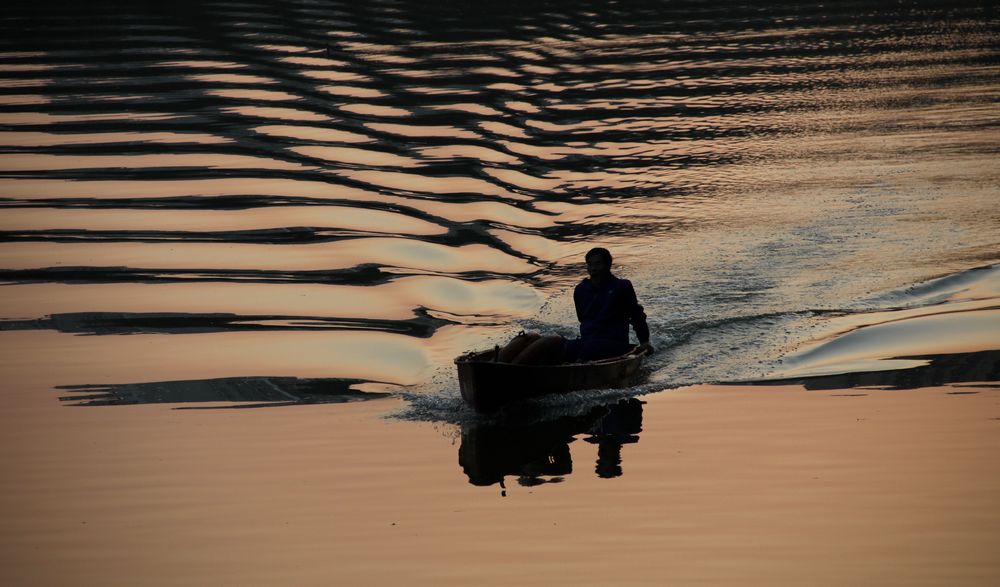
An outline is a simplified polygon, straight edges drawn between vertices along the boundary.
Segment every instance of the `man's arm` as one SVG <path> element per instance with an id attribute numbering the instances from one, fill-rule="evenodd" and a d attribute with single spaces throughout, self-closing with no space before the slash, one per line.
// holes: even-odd
<path id="1" fill-rule="evenodd" d="M 643 306 L 639 303 L 633 286 L 630 281 L 625 280 L 626 286 L 625 290 L 627 303 L 629 304 L 629 320 L 636 334 L 641 346 L 652 352 L 653 348 L 649 343 L 650 333 L 645 312 Z"/>
<path id="2" fill-rule="evenodd" d="M 582 289 L 583 285 L 583 281 L 575 287 L 573 297 L 578 322 L 582 322 L 583 318 L 583 314 L 584 294 Z"/>

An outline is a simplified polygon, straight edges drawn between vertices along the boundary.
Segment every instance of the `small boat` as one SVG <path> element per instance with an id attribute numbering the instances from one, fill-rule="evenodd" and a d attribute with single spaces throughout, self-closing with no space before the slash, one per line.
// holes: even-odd
<path id="1" fill-rule="evenodd" d="M 464 400 L 479 413 L 492 412 L 509 403 L 549 394 L 563 394 L 579 390 L 627 387 L 635 378 L 646 352 L 636 347 L 621 356 L 590 362 L 553 365 L 521 365 L 497 361 L 499 347 L 488 350 L 468 353 L 455 359 L 458 371 L 461 393 Z"/>

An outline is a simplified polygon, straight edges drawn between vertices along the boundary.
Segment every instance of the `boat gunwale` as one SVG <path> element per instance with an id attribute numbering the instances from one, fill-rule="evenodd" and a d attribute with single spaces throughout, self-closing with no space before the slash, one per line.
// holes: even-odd
<path id="1" fill-rule="evenodd" d="M 629 361 L 647 356 L 649 352 L 636 346 L 627 353 L 619 356 L 580 363 L 562 363 L 553 365 L 519 364 L 485 359 L 488 353 L 495 353 L 497 349 L 488 349 L 480 351 L 473 351 L 462 355 L 453 360 L 455 364 L 481 364 L 502 365 L 510 367 L 521 368 L 570 369 L 606 365 Z"/>

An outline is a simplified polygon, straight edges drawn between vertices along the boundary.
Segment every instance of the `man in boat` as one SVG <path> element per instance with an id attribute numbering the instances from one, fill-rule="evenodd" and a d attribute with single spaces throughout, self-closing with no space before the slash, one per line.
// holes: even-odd
<path id="1" fill-rule="evenodd" d="M 632 348 L 629 342 L 629 324 L 635 330 L 641 349 L 650 353 L 654 350 L 649 341 L 650 334 L 643 308 L 638 302 L 633 286 L 629 280 L 618 278 L 611 273 L 612 255 L 607 249 L 599 247 L 589 250 L 585 257 L 589 277 L 582 280 L 575 288 L 574 299 L 577 316 L 580 322 L 580 337 L 568 340 L 558 335 L 543 336 L 537 333 L 528 333 L 517 336 L 500 351 L 498 360 L 503 362 L 544 365 L 592 361 L 624 355 Z"/>

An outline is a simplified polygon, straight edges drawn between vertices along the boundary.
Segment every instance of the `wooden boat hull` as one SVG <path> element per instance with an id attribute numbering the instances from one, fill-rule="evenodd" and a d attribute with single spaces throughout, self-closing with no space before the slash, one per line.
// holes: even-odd
<path id="1" fill-rule="evenodd" d="M 549 366 L 535 365 L 519 365 L 494 361 L 496 350 L 489 350 L 470 353 L 456 359 L 460 386 L 463 399 L 478 412 L 492 412 L 509 403 L 549 394 L 562 394 L 581 390 L 625 387 L 633 381 L 645 354 L 634 349 L 625 355 L 599 361 Z"/>

